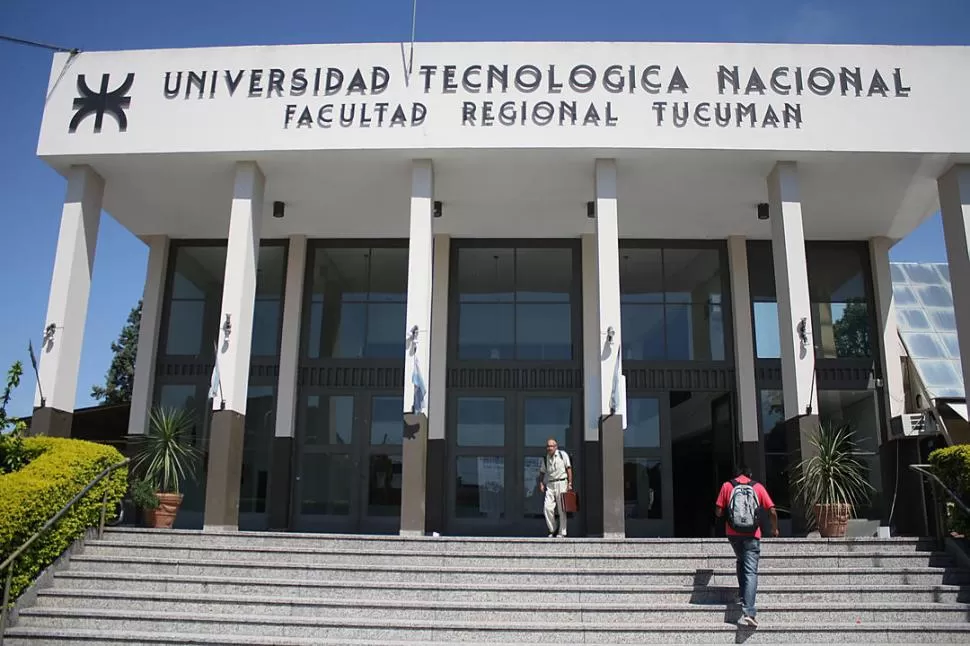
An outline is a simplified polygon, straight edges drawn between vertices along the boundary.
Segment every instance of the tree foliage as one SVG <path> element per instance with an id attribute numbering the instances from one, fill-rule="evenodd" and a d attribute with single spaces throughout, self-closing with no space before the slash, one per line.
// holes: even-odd
<path id="1" fill-rule="evenodd" d="M 104 386 L 92 386 L 91 397 L 106 405 L 123 404 L 131 401 L 134 374 L 140 323 L 143 303 L 139 301 L 129 314 L 126 323 L 116 341 L 112 342 L 111 349 L 114 354 L 108 371 L 105 378 Z"/>

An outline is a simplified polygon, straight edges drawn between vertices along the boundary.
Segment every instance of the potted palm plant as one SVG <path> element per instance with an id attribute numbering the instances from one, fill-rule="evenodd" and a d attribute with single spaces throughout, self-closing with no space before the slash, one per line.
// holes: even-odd
<path id="1" fill-rule="evenodd" d="M 191 434 L 194 423 L 192 416 L 187 410 L 157 407 L 151 411 L 148 432 L 138 440 L 132 466 L 145 480 L 153 485 L 158 502 L 153 515 L 155 528 L 171 528 L 183 498 L 180 487 L 189 478 L 194 478 L 202 455 L 193 444 Z"/>
<path id="2" fill-rule="evenodd" d="M 854 514 L 857 507 L 866 503 L 874 489 L 867 479 L 866 467 L 856 456 L 856 445 L 853 431 L 849 425 L 820 425 L 811 440 L 814 454 L 798 463 L 793 472 L 793 488 L 795 495 L 803 506 L 810 527 L 814 525 L 823 538 L 840 537 L 845 535 L 848 521 Z"/>

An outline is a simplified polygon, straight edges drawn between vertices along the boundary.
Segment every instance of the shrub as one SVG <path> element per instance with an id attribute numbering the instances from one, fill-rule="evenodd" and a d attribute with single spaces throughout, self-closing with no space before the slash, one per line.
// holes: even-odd
<path id="1" fill-rule="evenodd" d="M 947 487 L 959 496 L 966 503 L 970 504 L 970 445 L 959 445 L 933 451 L 929 457 L 929 461 L 934 471 Z M 949 504 L 950 530 L 966 535 L 970 535 L 970 516 L 954 505 Z M 944 493 L 947 503 L 950 498 Z"/>
<path id="2" fill-rule="evenodd" d="M 109 446 L 62 438 L 30 437 L 22 439 L 25 449 L 36 454 L 35 458 L 20 470 L 0 476 L 0 563 L 26 541 L 104 469 L 121 461 L 123 457 L 117 449 Z M 116 505 L 126 492 L 127 468 L 119 468 L 102 480 L 56 524 L 37 539 L 14 563 L 14 574 L 10 598 L 15 599 L 42 570 L 54 562 L 74 541 L 83 536 L 85 529 L 99 525 L 102 497 L 107 491 L 108 505 Z M 6 572 L 0 572 L 0 577 L 6 578 Z"/>

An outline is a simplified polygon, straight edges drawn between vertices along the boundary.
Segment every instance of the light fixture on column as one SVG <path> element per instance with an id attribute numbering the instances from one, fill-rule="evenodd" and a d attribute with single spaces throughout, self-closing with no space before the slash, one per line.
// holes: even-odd
<path id="1" fill-rule="evenodd" d="M 285 215 L 285 203 L 282 201 L 273 201 L 273 217 L 279 219 L 283 218 Z"/>
<path id="2" fill-rule="evenodd" d="M 586 203 L 587 211 L 587 218 L 594 219 L 596 215 L 596 206 L 594 201 L 589 201 Z"/>
<path id="3" fill-rule="evenodd" d="M 759 203 L 757 206 L 757 216 L 759 220 L 769 220 L 769 203 Z"/>
<path id="4" fill-rule="evenodd" d="M 438 218 L 442 217 L 443 210 L 442 201 L 433 201 L 433 217 Z"/>

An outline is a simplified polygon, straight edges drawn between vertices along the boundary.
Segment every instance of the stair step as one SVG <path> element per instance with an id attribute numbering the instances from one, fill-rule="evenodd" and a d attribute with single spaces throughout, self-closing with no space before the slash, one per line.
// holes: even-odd
<path id="1" fill-rule="evenodd" d="M 365 563 L 376 566 L 405 564 L 428 567 L 491 567 L 497 562 L 510 566 L 545 567 L 557 563 L 564 569 L 595 567 L 611 564 L 633 569 L 663 567 L 673 563 L 678 567 L 734 567 L 735 559 L 729 548 L 720 554 L 701 554 L 686 552 L 637 553 L 617 554 L 600 553 L 594 554 L 562 553 L 556 548 L 540 554 L 525 554 L 478 551 L 452 554 L 426 550 L 411 551 L 342 549 L 323 547 L 236 546 L 231 549 L 201 545 L 189 546 L 159 542 L 123 543 L 112 541 L 89 541 L 83 553 L 92 555 L 134 557 L 164 554 L 166 558 L 193 560 L 245 561 L 266 563 L 297 562 L 310 565 L 349 564 Z M 837 567 L 945 567 L 952 563 L 950 557 L 943 553 L 923 552 L 898 553 L 890 551 L 867 550 L 855 552 L 829 553 L 790 553 L 765 551 L 761 558 L 763 568 L 782 563 L 788 566 Z"/>
<path id="2" fill-rule="evenodd" d="M 378 581 L 388 584 L 407 582 L 431 584 L 440 582 L 489 583 L 515 583 L 525 577 L 538 588 L 601 583 L 671 585 L 730 585 L 737 582 L 735 568 L 669 568 L 635 569 L 616 567 L 567 569 L 524 567 L 421 567 L 357 564 L 307 565 L 297 562 L 263 563 L 251 561 L 174 559 L 160 556 L 146 557 L 110 557 L 81 554 L 71 558 L 72 567 L 79 571 L 122 572 L 246 577 L 258 572 L 264 577 L 297 579 L 303 581 Z M 970 580 L 970 573 L 931 567 L 893 568 L 794 568 L 766 567 L 759 570 L 759 581 L 776 585 L 833 584 L 905 584 L 928 585 L 939 583 L 958 584 Z"/>
<path id="3" fill-rule="evenodd" d="M 407 621 L 526 622 L 535 616 L 537 606 L 506 602 L 416 601 L 370 601 L 339 599 L 307 599 L 162 593 L 140 593 L 47 591 L 40 593 L 36 607 L 42 610 L 72 611 L 83 619 L 89 609 L 104 609 L 119 613 L 200 613 L 210 619 L 248 617 L 325 619 L 329 621 L 367 616 L 379 617 L 386 621 Z M 865 622 L 957 622 L 967 618 L 970 605 L 935 603 L 914 604 L 870 603 L 810 603 L 794 604 L 759 604 L 761 618 L 776 623 L 832 622 L 837 623 Z M 740 610 L 735 604 L 656 604 L 649 606 L 626 603 L 601 603 L 581 602 L 542 608 L 543 620 L 566 624 L 610 621 L 619 624 L 716 622 L 720 620 L 732 622 L 740 618 Z"/>
<path id="4" fill-rule="evenodd" d="M 159 643 L 160 637 L 171 643 L 271 644 L 286 645 L 368 642 L 386 644 L 395 642 L 408 643 L 534 643 L 548 640 L 555 634 L 557 641 L 593 644 L 647 644 L 698 641 L 717 643 L 825 643 L 853 641 L 857 643 L 966 643 L 970 637 L 970 623 L 909 624 L 900 622 L 882 623 L 813 623 L 801 625 L 764 621 L 758 631 L 743 630 L 729 624 L 666 623 L 627 625 L 588 623 L 573 625 L 531 622 L 516 623 L 432 622 L 413 620 L 405 622 L 353 619 L 328 621 L 293 618 L 234 617 L 227 619 L 210 618 L 200 619 L 196 613 L 166 613 L 147 616 L 90 609 L 84 620 L 70 613 L 31 611 L 31 618 L 43 619 L 45 623 L 19 626 L 10 631 L 11 641 L 53 634 L 87 634 L 89 638 L 107 641 L 106 635 L 113 635 L 125 643 Z M 182 629 L 185 633 L 172 633 L 173 629 Z"/>
<path id="5" fill-rule="evenodd" d="M 441 537 L 419 537 L 261 532 L 214 533 L 197 530 L 161 530 L 130 528 L 114 528 L 106 531 L 103 542 L 163 542 L 169 545 L 204 546 L 221 549 L 235 547 L 266 545 L 284 548 L 311 548 L 360 551 L 375 550 L 428 553 L 495 552 L 519 555 L 547 555 L 553 545 L 558 554 L 603 555 L 676 553 L 733 554 L 726 539 L 663 539 L 657 538 L 635 539 L 570 538 L 566 540 L 541 538 Z M 762 542 L 762 553 L 824 553 L 861 551 L 930 552 L 940 548 L 934 540 L 919 538 L 854 538 L 850 539 L 770 538 Z"/>
<path id="6" fill-rule="evenodd" d="M 250 595 L 317 599 L 337 596 L 341 598 L 399 600 L 506 601 L 525 604 L 540 604 L 596 602 L 661 603 L 665 602 L 726 603 L 733 601 L 737 593 L 736 585 L 663 586 L 602 584 L 538 590 L 534 586 L 521 583 L 498 584 L 435 583 L 433 587 L 418 583 L 400 582 L 389 588 L 384 582 L 356 581 L 309 582 L 291 579 L 275 579 L 105 572 L 63 571 L 55 575 L 55 590 L 110 590 L 120 592 L 176 592 L 181 594 Z M 941 585 L 837 586 L 827 585 L 774 587 L 760 584 L 757 596 L 761 602 L 828 601 L 837 598 L 844 601 L 929 602 L 953 603 L 970 600 L 970 590 L 963 591 L 959 586 Z"/>

